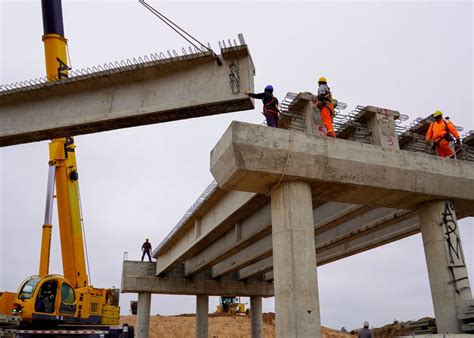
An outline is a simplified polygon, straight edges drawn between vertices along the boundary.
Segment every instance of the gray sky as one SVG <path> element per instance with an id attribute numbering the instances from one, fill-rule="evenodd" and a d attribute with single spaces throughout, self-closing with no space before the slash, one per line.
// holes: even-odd
<path id="1" fill-rule="evenodd" d="M 280 100 L 289 91 L 315 91 L 317 78 L 322 75 L 327 77 L 335 97 L 353 107 L 358 104 L 380 106 L 400 111 L 413 119 L 441 109 L 466 130 L 474 129 L 473 98 L 473 2 L 277 2 L 164 2 L 152 1 L 153 5 L 199 38 L 217 48 L 217 41 L 243 33 L 251 51 L 257 72 L 255 83 L 257 89 L 272 83 Z M 139 258 L 141 243 L 148 236 L 155 247 L 167 234 L 210 182 L 209 153 L 232 120 L 262 123 L 258 101 L 256 110 L 204 118 L 120 130 L 76 137 L 78 167 L 92 281 L 95 287 L 119 286 L 123 253 L 127 251 L 130 258 Z M 434 316 L 421 237 L 416 236 L 318 268 L 319 288 L 322 324 L 331 327 L 358 328 L 365 319 L 377 327 L 397 319 L 406 320 Z M 22 280 L 38 271 L 41 228 L 43 222 L 48 162 L 48 142 L 0 148 L 0 290 L 16 290 Z M 179 50 L 187 44 L 136 1 L 63 1 L 64 24 L 73 68 L 86 67 L 174 48 Z M 0 0 L 1 58 L 0 83 L 5 84 L 45 75 L 40 2 L 10 1 Z M 195 297 L 153 296 L 152 315 L 195 312 Z M 474 222 L 472 218 L 459 222 L 470 278 L 474 281 Z M 57 226 L 53 235 L 51 272 L 62 273 Z M 136 295 L 121 295 L 122 313 L 128 313 L 129 303 Z M 274 311 L 273 299 L 264 300 L 264 311 Z M 209 310 L 213 311 L 218 300 L 212 297 Z"/>

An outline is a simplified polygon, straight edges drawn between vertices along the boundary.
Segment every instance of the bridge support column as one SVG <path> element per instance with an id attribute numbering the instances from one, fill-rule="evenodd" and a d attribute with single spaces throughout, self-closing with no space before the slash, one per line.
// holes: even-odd
<path id="1" fill-rule="evenodd" d="M 298 181 L 288 181 L 283 183 L 271 194 L 274 278 L 276 317 L 276 337 L 281 338 L 306 337 L 320 337 L 320 317 L 316 265 L 312 200 L 310 184 Z"/>
<path id="2" fill-rule="evenodd" d="M 459 317 L 466 311 L 466 301 L 472 298 L 458 225 L 453 203 L 449 201 L 425 202 L 419 209 L 420 223 L 429 277 L 438 333 L 462 333 Z"/>
<path id="3" fill-rule="evenodd" d="M 136 332 L 138 338 L 149 338 L 149 325 L 150 315 L 151 297 L 151 293 L 144 292 L 140 292 L 138 295 L 137 319 L 136 326 Z"/>
<path id="4" fill-rule="evenodd" d="M 197 295 L 196 298 L 196 338 L 208 338 L 208 324 L 209 302 L 209 295 Z"/>
<path id="5" fill-rule="evenodd" d="M 251 338 L 262 338 L 263 336 L 262 310 L 262 297 L 260 296 L 251 296 L 250 298 L 251 332 Z"/>

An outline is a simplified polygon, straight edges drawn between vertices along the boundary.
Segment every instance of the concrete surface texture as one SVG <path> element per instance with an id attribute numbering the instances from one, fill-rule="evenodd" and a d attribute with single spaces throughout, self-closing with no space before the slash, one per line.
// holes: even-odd
<path id="1" fill-rule="evenodd" d="M 465 260 L 454 207 L 450 201 L 437 201 L 423 204 L 419 210 L 420 215 L 421 231 L 427 264 L 438 333 L 462 333 L 462 324 L 460 320 L 466 311 L 466 302 L 472 299 L 471 289 L 466 268 Z"/>
<path id="2" fill-rule="evenodd" d="M 145 292 L 139 292 L 138 295 L 137 321 L 136 326 L 136 333 L 138 337 L 143 338 L 148 338 L 149 330 L 150 311 L 151 297 L 151 293 Z"/>
<path id="3" fill-rule="evenodd" d="M 273 264 L 275 291 L 276 331 L 277 337 L 320 337 L 320 318 L 318 288 L 315 265 L 316 261 L 315 246 L 313 232 L 313 219 L 311 193 L 311 187 L 307 182 L 283 182 L 272 194 L 271 199 L 272 214 L 273 256 Z"/>
<path id="4" fill-rule="evenodd" d="M 254 67 L 246 45 L 221 49 L 222 66 L 218 66 L 211 52 L 203 52 L 131 65 L 75 77 L 64 80 L 0 92 L 0 146 L 4 146 L 67 136 L 91 133 L 128 127 L 244 110 L 253 108 L 253 101 L 243 93 L 244 89 L 253 89 Z"/>
<path id="5" fill-rule="evenodd" d="M 233 122 L 211 153 L 211 171 L 219 185 L 226 189 L 268 194 L 283 174 L 286 180 L 303 180 L 313 183 L 313 198 L 346 203 L 405 209 L 415 209 L 418 204 L 424 201 L 446 198 L 454 201 L 457 212 L 467 216 L 474 215 L 474 164 L 466 161 L 449 161 L 437 157 L 400 150 L 394 150 L 345 140 L 319 137 L 307 134 L 237 122 Z"/>
<path id="6" fill-rule="evenodd" d="M 300 108 L 293 106 L 303 118 L 296 131 L 233 122 L 211 153 L 211 170 L 219 185 L 212 184 L 170 234 L 155 250 L 156 270 L 140 276 L 133 269 L 142 269 L 142 263 L 124 262 L 124 282 L 127 292 L 137 292 L 142 288 L 159 292 L 204 294 L 201 280 L 206 280 L 206 293 L 220 293 L 226 289 L 222 283 L 246 283 L 245 293 L 255 285 L 272 285 L 276 302 L 277 337 L 306 336 L 301 332 L 318 332 L 319 312 L 316 267 L 423 231 L 425 236 L 445 236 L 422 210 L 438 203 L 450 203 L 453 217 L 458 219 L 474 216 L 474 163 L 462 160 L 441 159 L 422 152 L 400 150 L 398 141 L 389 140 L 397 135 L 394 121 L 401 116 L 398 112 L 371 106 L 360 109 L 353 119 L 358 127 L 362 125 L 370 132 L 371 137 L 362 139 L 351 126 L 339 126 L 338 131 L 352 141 L 317 136 L 304 120 L 316 117 L 309 95 L 300 95 Z M 444 274 L 450 269 L 453 274 L 448 285 L 435 276 L 438 290 L 433 292 L 434 305 L 442 308 L 435 295 L 454 299 L 439 316 L 450 324 L 445 332 L 461 332 L 472 324 L 463 302 L 470 297 L 469 281 L 464 276 L 457 260 L 451 268 L 446 262 Z M 424 245 L 428 257 L 434 251 L 449 263 L 448 242 L 428 243 Z M 187 286 L 169 288 L 163 285 L 174 280 Z M 463 289 L 461 298 L 452 294 L 452 287 Z M 459 242 L 453 242 L 455 251 L 463 250 Z M 290 186 L 297 190 L 293 193 L 281 193 Z M 314 315 L 307 321 L 303 310 Z M 254 296 L 265 296 L 259 288 Z M 427 259 L 428 270 L 434 264 Z M 453 222 L 447 229 L 456 228 Z"/>

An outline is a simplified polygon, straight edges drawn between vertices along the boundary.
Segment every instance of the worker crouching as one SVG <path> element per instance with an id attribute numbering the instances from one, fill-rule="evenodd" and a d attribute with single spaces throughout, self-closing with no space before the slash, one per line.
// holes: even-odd
<path id="1" fill-rule="evenodd" d="M 317 102 L 317 106 L 320 111 L 322 121 L 326 128 L 326 132 L 327 136 L 336 137 L 333 126 L 334 108 L 334 104 L 331 91 L 327 84 L 327 81 L 325 77 L 320 77 L 318 81 L 319 86 L 318 89 Z"/>
<path id="2" fill-rule="evenodd" d="M 451 144 L 455 139 L 458 145 L 460 145 L 460 136 L 453 123 L 450 121 L 443 118 L 443 114 L 441 111 L 437 110 L 433 115 L 435 121 L 431 123 L 428 130 L 426 134 L 426 141 L 430 143 L 433 147 L 437 154 L 441 157 L 454 157 L 455 152 Z"/>

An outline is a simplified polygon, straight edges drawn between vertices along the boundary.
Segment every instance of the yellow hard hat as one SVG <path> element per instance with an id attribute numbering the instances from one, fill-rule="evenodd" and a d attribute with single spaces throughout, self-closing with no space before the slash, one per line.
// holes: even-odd
<path id="1" fill-rule="evenodd" d="M 443 115 L 443 114 L 440 110 L 436 110 L 433 115 L 433 117 L 435 117 Z"/>
<path id="2" fill-rule="evenodd" d="M 321 82 L 327 83 L 327 81 L 325 77 L 320 77 L 318 81 L 318 83 L 323 83 Z"/>

